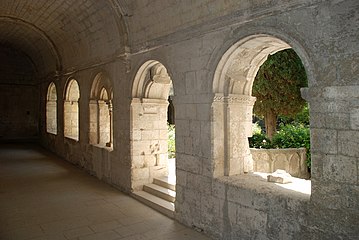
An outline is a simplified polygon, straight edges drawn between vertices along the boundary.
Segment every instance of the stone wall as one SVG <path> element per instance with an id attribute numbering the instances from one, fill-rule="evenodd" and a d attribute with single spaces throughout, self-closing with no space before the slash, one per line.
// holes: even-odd
<path id="1" fill-rule="evenodd" d="M 168 103 L 164 100 L 153 100 L 141 102 L 139 99 L 133 99 L 131 105 L 132 124 L 131 131 L 131 150 L 132 164 L 131 168 L 132 184 L 132 188 L 138 190 L 142 190 L 143 185 L 152 182 L 153 178 L 168 175 L 167 162 L 168 153 L 167 140 L 167 109 Z"/>
<path id="2" fill-rule="evenodd" d="M 177 38 L 187 34 L 188 37 L 199 36 L 205 31 L 209 31 L 216 29 L 225 25 L 229 25 L 251 21 L 259 16 L 267 16 L 285 12 L 288 9 L 293 9 L 311 5 L 313 1 L 303 0 L 292 0 L 284 1 L 280 0 L 270 1 L 255 1 L 247 0 L 243 1 L 231 0 L 224 1 L 204 0 L 199 0 L 190 2 L 171 1 L 163 2 L 162 0 L 146 1 L 139 0 L 137 1 L 128 1 L 127 13 L 130 17 L 128 19 L 128 24 L 131 30 L 132 47 L 136 49 L 141 48 L 150 48 L 157 44 L 158 39 L 165 39 L 170 42 L 176 42 L 179 40 L 170 35 L 176 35 Z M 195 29 L 201 28 L 199 32 Z"/>
<path id="3" fill-rule="evenodd" d="M 39 108 L 38 103 L 39 97 L 38 88 L 35 86 L 18 86 L 4 85 L 0 84 L 0 93 L 1 97 L 0 106 L 0 141 L 17 140 L 37 140 L 39 136 Z"/>
<path id="4" fill-rule="evenodd" d="M 40 128 L 42 138 L 41 143 L 47 148 L 56 153 L 78 167 L 82 168 L 90 174 L 126 192 L 131 191 L 131 180 L 130 141 L 130 102 L 127 94 L 130 90 L 129 86 L 124 85 L 124 82 L 118 82 L 114 85 L 116 77 L 124 76 L 126 71 L 121 61 L 114 62 L 97 67 L 92 67 L 88 69 L 79 71 L 68 76 L 61 77 L 54 80 L 57 90 L 57 134 L 46 133 L 46 121 L 45 114 L 42 116 Z M 90 115 L 91 90 L 92 84 L 98 74 L 103 74 L 109 77 L 108 84 L 112 86 L 115 97 L 112 102 L 112 114 L 114 119 L 113 140 L 113 148 L 95 145 L 90 140 L 91 130 L 90 126 L 91 122 Z M 74 79 L 78 82 L 80 94 L 80 98 L 78 102 L 79 134 L 78 140 L 64 137 L 64 120 L 65 90 L 69 79 Z M 41 85 L 41 108 L 42 112 L 46 113 L 46 96 L 49 83 L 46 82 Z"/>
<path id="5" fill-rule="evenodd" d="M 176 109 L 177 185 L 176 214 L 177 219 L 185 224 L 202 230 L 219 239 L 355 239 L 359 234 L 356 224 L 359 218 L 358 205 L 358 162 L 356 146 L 356 113 L 358 62 L 357 53 L 358 27 L 353 25 L 358 22 L 358 5 L 355 1 L 327 2 L 312 3 L 311 6 L 288 9 L 284 12 L 251 21 L 238 23 L 167 47 L 169 55 L 163 56 L 163 49 L 154 51 L 153 56 L 161 56 L 173 72 L 172 77 L 176 91 L 175 104 Z M 229 147 L 233 146 L 227 130 L 229 124 L 240 124 L 229 120 L 228 107 L 232 100 L 239 96 L 216 96 L 203 94 L 211 89 L 213 77 L 222 72 L 216 68 L 222 57 L 230 60 L 231 56 L 226 54 L 228 49 L 236 44 L 240 47 L 244 38 L 264 32 L 282 40 L 295 50 L 301 58 L 305 66 L 309 81 L 309 89 L 303 91 L 303 95 L 310 104 L 312 155 L 312 192 L 310 196 L 278 188 L 268 184 L 259 179 L 243 175 L 223 176 L 228 163 L 222 159 L 228 159 Z M 235 79 L 226 86 L 242 81 Z M 195 127 L 199 118 L 204 121 Z M 203 138 L 208 132 L 212 134 L 207 138 Z M 241 86 L 231 88 L 239 91 Z M 244 62 L 243 56 L 237 64 Z M 249 52 L 242 52 L 245 57 Z M 239 73 L 244 69 L 238 68 Z"/>

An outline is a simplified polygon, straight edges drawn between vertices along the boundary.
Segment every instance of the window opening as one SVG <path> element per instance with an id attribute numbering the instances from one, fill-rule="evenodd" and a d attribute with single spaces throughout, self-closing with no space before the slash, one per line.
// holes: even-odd
<path id="1" fill-rule="evenodd" d="M 77 141 L 79 140 L 79 101 L 80 95 L 79 86 L 76 80 L 73 79 L 69 81 L 69 82 L 66 89 L 66 97 L 64 103 L 64 135 L 65 137 L 73 139 Z"/>
<path id="2" fill-rule="evenodd" d="M 46 129 L 48 133 L 57 134 L 57 96 L 56 87 L 54 83 L 53 82 L 49 85 L 47 93 L 46 112 Z"/>

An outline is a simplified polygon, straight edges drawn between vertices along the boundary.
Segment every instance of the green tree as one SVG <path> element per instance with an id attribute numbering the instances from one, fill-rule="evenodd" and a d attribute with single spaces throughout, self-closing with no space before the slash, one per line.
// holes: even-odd
<path id="1" fill-rule="evenodd" d="M 168 158 L 175 158 L 175 126 L 174 124 L 167 124 L 168 130 Z"/>
<path id="2" fill-rule="evenodd" d="M 309 118 L 309 107 L 307 103 L 303 106 L 303 107 L 301 111 L 294 116 L 295 117 L 291 116 L 291 117 L 283 115 L 279 115 L 277 121 L 277 126 L 280 125 L 285 125 L 289 124 L 296 125 L 301 124 L 309 128 L 309 123 L 310 125 Z"/>
<path id="3" fill-rule="evenodd" d="M 257 100 L 254 106 L 254 112 L 256 115 L 264 118 L 266 131 L 267 136 L 271 139 L 276 130 L 277 117 L 281 115 L 293 117 L 302 110 L 305 104 L 305 100 L 301 98 L 300 88 L 307 86 L 307 79 L 304 67 L 298 55 L 291 49 L 287 49 L 269 56 L 260 68 L 255 78 L 252 91 Z"/>

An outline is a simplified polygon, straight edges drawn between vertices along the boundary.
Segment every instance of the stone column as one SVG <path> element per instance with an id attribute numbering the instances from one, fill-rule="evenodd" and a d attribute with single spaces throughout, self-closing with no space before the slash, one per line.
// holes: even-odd
<path id="1" fill-rule="evenodd" d="M 109 142 L 106 143 L 107 148 L 108 147 L 112 147 L 113 138 L 112 129 L 113 129 L 112 122 L 112 109 L 113 111 L 112 102 L 110 101 L 107 102 L 109 113 L 109 123 L 110 127 L 109 132 Z"/>
<path id="2" fill-rule="evenodd" d="M 91 99 L 89 103 L 89 143 L 92 144 L 98 144 L 98 104 L 97 100 L 95 100 Z"/>
<path id="3" fill-rule="evenodd" d="M 57 134 L 57 100 L 49 100 L 47 101 L 46 112 L 46 120 L 47 132 L 54 134 Z"/>
<path id="4" fill-rule="evenodd" d="M 225 164 L 225 175 L 229 176 L 232 175 L 253 172 L 253 161 L 252 156 L 250 152 L 248 138 L 252 136 L 252 116 L 253 106 L 255 101 L 254 97 L 246 95 L 236 95 L 232 94 L 224 99 L 227 104 L 226 115 L 227 127 L 225 131 L 226 136 L 227 140 L 227 164 Z"/>

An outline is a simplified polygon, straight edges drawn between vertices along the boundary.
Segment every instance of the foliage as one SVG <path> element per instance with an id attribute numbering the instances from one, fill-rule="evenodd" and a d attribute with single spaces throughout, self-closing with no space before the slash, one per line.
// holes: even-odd
<path id="1" fill-rule="evenodd" d="M 281 126 L 279 131 L 275 134 L 272 140 L 272 143 L 274 147 L 281 148 L 292 148 L 309 147 L 310 141 L 310 133 L 309 128 L 308 128 L 301 124 L 297 125 L 293 125 L 289 124 L 291 125 L 283 125 Z"/>
<path id="2" fill-rule="evenodd" d="M 259 132 L 260 133 L 256 132 L 258 133 L 254 133 L 252 137 L 249 138 L 249 146 L 252 148 L 262 148 L 267 149 L 272 148 L 271 142 L 268 137 L 264 134 Z"/>
<path id="3" fill-rule="evenodd" d="M 264 134 L 260 133 L 253 133 L 253 137 L 249 138 L 249 143 L 250 147 L 255 148 L 263 148 L 267 149 L 274 148 L 299 148 L 304 147 L 307 151 L 307 165 L 310 169 L 311 164 L 310 141 L 310 131 L 308 127 L 302 124 L 290 124 L 286 125 L 281 125 L 279 131 L 275 133 L 271 142 Z"/>
<path id="4" fill-rule="evenodd" d="M 252 134 L 261 134 L 262 130 L 261 126 L 256 122 L 257 123 L 253 123 L 252 126 Z"/>
<path id="5" fill-rule="evenodd" d="M 306 148 L 307 152 L 307 164 L 309 168 L 310 166 L 311 161 L 310 146 L 310 129 L 302 124 L 298 124 L 296 125 L 285 125 L 281 126 L 279 131 L 274 135 L 272 140 L 272 144 L 274 148 L 299 148 L 303 147 Z"/>
<path id="6" fill-rule="evenodd" d="M 175 158 L 175 126 L 174 124 L 167 124 L 168 130 L 168 158 Z"/>
<path id="7" fill-rule="evenodd" d="M 300 88 L 307 86 L 307 79 L 304 67 L 300 59 L 293 49 L 287 49 L 272 55 L 270 55 L 260 68 L 255 78 L 252 91 L 257 100 L 254 106 L 254 113 L 265 118 L 267 133 L 270 138 L 275 131 L 276 119 L 278 115 L 283 115 L 292 117 L 302 110 L 305 103 L 305 100 L 301 98 Z"/>
<path id="8" fill-rule="evenodd" d="M 293 117 L 292 117 L 281 115 L 278 118 L 278 123 L 283 125 L 292 124 L 296 125 L 301 124 L 302 124 L 309 127 L 309 108 L 307 102 L 299 113 L 298 113 Z"/>

